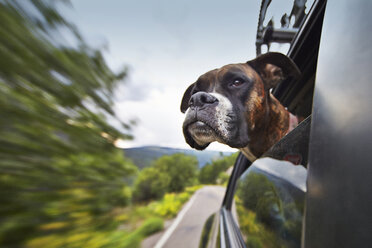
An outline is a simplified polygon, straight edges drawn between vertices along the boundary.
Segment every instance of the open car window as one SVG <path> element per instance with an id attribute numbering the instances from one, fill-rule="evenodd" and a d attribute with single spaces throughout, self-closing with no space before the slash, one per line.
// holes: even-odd
<path id="1" fill-rule="evenodd" d="M 254 162 L 242 175 L 238 180 L 231 210 L 236 222 L 239 227 L 242 240 L 247 247 L 300 247 L 301 241 L 302 225 L 306 188 L 306 184 L 307 172 L 306 167 L 307 161 L 311 118 L 305 120 L 294 130 L 275 145 L 259 159 Z"/>
<path id="2" fill-rule="evenodd" d="M 272 52 L 272 43 L 290 43 L 287 55 L 295 62 L 302 72 L 301 79 L 294 81 L 286 80 L 273 89 L 272 94 L 286 107 L 302 121 L 298 127 L 288 134 L 261 157 L 252 164 L 241 158 L 237 160 L 235 171 L 236 175 L 231 178 L 225 198 L 222 211 L 223 222 L 235 228 L 222 227 L 221 231 L 228 235 L 230 244 L 240 247 L 301 247 L 301 239 L 306 188 L 308 146 L 311 120 L 312 100 L 314 89 L 319 45 L 325 6 L 325 1 L 308 1 L 312 3 L 311 8 L 302 1 L 294 1 L 293 13 L 297 3 L 308 8 L 297 10 L 297 14 L 301 13 L 291 27 L 275 29 L 274 23 L 263 23 L 262 37 L 267 36 L 268 26 L 272 25 L 273 36 L 278 35 L 290 29 L 292 33 L 283 38 L 283 42 L 272 36 L 273 40 L 263 39 L 263 45 L 268 44 L 268 49 Z M 238 230 L 234 236 L 225 231 L 231 229 Z M 274 3 L 279 1 L 262 1 L 264 5 L 270 2 Z M 259 25 L 257 44 L 259 43 Z"/>

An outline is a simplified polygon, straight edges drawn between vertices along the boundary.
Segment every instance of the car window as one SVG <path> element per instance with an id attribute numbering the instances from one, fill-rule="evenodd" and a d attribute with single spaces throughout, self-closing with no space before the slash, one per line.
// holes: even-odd
<path id="1" fill-rule="evenodd" d="M 292 58 L 303 73 L 299 81 L 284 81 L 272 93 L 294 114 L 303 120 L 300 125 L 276 144 L 259 159 L 254 162 L 242 175 L 237 182 L 231 210 L 236 222 L 239 227 L 241 236 L 247 247 L 301 247 L 301 241 L 306 189 L 308 148 L 311 119 L 312 98 L 316 75 L 317 57 L 325 5 L 323 1 L 315 1 L 308 15 L 303 19 L 294 36 L 287 55 Z"/>
<path id="2" fill-rule="evenodd" d="M 312 101 L 316 76 L 317 63 L 320 40 L 326 1 L 317 0 L 313 1 L 295 1 L 291 12 L 296 11 L 295 5 L 304 7 L 298 13 L 306 14 L 293 24 L 294 33 L 287 33 L 273 25 L 271 36 L 265 36 L 265 32 L 270 31 L 269 22 L 262 21 L 262 28 L 259 23 L 256 42 L 258 55 L 262 52 L 261 47 L 267 45 L 270 51 L 274 50 L 271 45 L 277 41 L 277 37 L 285 37 L 278 44 L 290 43 L 287 55 L 296 63 L 301 72 L 301 76 L 298 80 L 290 79 L 282 81 L 271 93 L 293 114 L 297 116 L 300 124 L 272 147 L 260 158 L 253 163 L 238 159 L 234 167 L 234 176 L 230 178 L 221 213 L 222 219 L 221 232 L 228 234 L 227 244 L 236 244 L 240 247 L 301 247 L 301 242 L 306 189 L 308 149 L 312 110 Z M 267 12 L 271 4 L 278 1 L 262 0 L 261 11 L 266 7 Z"/>
<path id="3" fill-rule="evenodd" d="M 270 158 L 264 158 L 256 160 L 245 173 L 241 177 L 237 185 L 236 193 L 234 198 L 235 206 L 232 211 L 236 211 L 237 220 L 242 236 L 247 247 L 300 247 L 301 241 L 301 232 L 306 185 L 307 170 L 302 166 L 293 164 L 286 161 L 281 161 Z"/>
<path id="4" fill-rule="evenodd" d="M 247 247 L 300 247 L 306 188 L 307 171 L 306 166 L 308 159 L 308 149 L 311 119 L 310 117 L 305 120 L 296 128 L 271 148 L 259 159 L 254 162 L 241 176 L 237 182 L 232 207 L 232 213 L 239 228 L 243 240 Z"/>
<path id="5" fill-rule="evenodd" d="M 310 9 L 314 2 L 314 0 L 289 0 L 285 1 L 271 0 L 262 0 L 259 13 L 256 42 L 256 52 L 258 56 L 269 51 L 274 51 L 284 53 L 284 54 L 288 52 L 290 45 L 294 37 L 303 23 Z"/>

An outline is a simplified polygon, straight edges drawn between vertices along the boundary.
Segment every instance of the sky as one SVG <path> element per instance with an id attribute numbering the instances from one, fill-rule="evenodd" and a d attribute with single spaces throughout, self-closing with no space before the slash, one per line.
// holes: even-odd
<path id="1" fill-rule="evenodd" d="M 114 71 L 127 66 L 129 70 L 129 74 L 122 85 L 117 89 L 114 108 L 116 113 L 121 120 L 126 121 L 133 119 L 137 121 L 137 125 L 133 129 L 134 140 L 119 142 L 120 147 L 132 147 L 152 145 L 181 148 L 190 148 L 184 140 L 182 132 L 182 123 L 185 115 L 180 112 L 180 104 L 184 92 L 189 85 L 196 81 L 199 76 L 210 70 L 221 67 L 226 64 L 245 62 L 255 57 L 255 40 L 260 1 L 244 0 L 219 1 L 211 0 L 190 1 L 186 0 L 159 0 L 155 1 L 135 0 L 71 0 L 73 8 L 63 8 L 63 14 L 66 18 L 77 26 L 85 39 L 92 47 L 104 49 L 104 56 L 108 64 Z M 235 151 L 225 145 L 213 143 L 206 149 L 224 151 Z M 288 5 L 281 5 L 288 13 L 291 9 L 291 0 Z"/>
<path id="2" fill-rule="evenodd" d="M 307 172 L 306 168 L 302 165 L 295 165 L 290 162 L 282 160 L 278 160 L 267 157 L 261 158 L 255 161 L 255 165 L 256 167 L 265 171 L 273 175 L 286 180 L 305 192 L 306 192 L 306 184 Z"/>

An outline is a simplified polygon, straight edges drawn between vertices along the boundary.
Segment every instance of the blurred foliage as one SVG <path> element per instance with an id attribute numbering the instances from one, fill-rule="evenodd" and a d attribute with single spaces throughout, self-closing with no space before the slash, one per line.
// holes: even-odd
<path id="1" fill-rule="evenodd" d="M 130 248 L 135 248 L 140 247 L 141 242 L 143 238 L 148 236 L 161 230 L 164 228 L 164 221 L 160 218 L 156 217 L 152 217 L 152 218 L 147 219 L 140 227 L 133 232 L 126 236 L 122 236 L 120 242 L 117 242 L 115 247 Z"/>
<path id="2" fill-rule="evenodd" d="M 37 247 L 100 247 L 100 241 L 110 247 L 111 230 L 116 230 L 118 223 L 113 221 L 115 208 L 128 204 L 131 195 L 130 190 L 124 183 L 125 178 L 135 173 L 136 169 L 113 144 L 118 138 L 129 139 L 130 125 L 122 123 L 124 134 L 108 123 L 105 118 L 116 118 L 111 106 L 113 93 L 117 85 L 126 75 L 126 70 L 115 73 L 108 67 L 100 51 L 90 48 L 83 40 L 74 26 L 66 21 L 58 12 L 57 5 L 68 1 L 0 1 L 0 157 L 0 192 L 1 196 L 0 215 L 0 247 L 18 247 L 22 246 Z M 69 46 L 63 43 L 65 37 L 74 40 L 75 44 Z"/>
<path id="3" fill-rule="evenodd" d="M 154 161 L 162 156 L 167 155 L 171 155 L 177 153 L 181 153 L 197 157 L 199 164 L 199 169 L 205 165 L 209 162 L 214 160 L 218 158 L 222 158 L 223 156 L 227 156 L 233 154 L 230 152 L 222 152 L 205 150 L 201 151 L 195 150 L 174 148 L 155 146 L 144 146 L 142 147 L 135 147 L 123 149 L 126 157 L 130 158 L 137 167 L 141 170 L 146 167 L 150 167 Z"/>
<path id="4" fill-rule="evenodd" d="M 278 237 L 277 237 L 276 233 L 269 228 L 264 225 L 257 217 L 257 213 L 244 207 L 242 201 L 239 197 L 235 195 L 235 202 L 237 211 L 239 218 L 239 226 L 247 247 L 258 248 L 271 248 L 269 247 L 285 248 L 286 247 Z"/>
<path id="5" fill-rule="evenodd" d="M 153 162 L 152 166 L 144 169 L 140 173 L 135 182 L 133 193 L 133 200 L 136 202 L 142 202 L 161 198 L 166 192 L 179 192 L 184 191 L 185 187 L 197 184 L 198 161 L 197 161 L 196 157 L 178 153 L 176 154 L 163 156 Z"/>
<path id="6" fill-rule="evenodd" d="M 139 227 L 131 231 L 122 230 L 100 231 L 94 232 L 90 230 L 76 234 L 72 234 L 67 236 L 58 234 L 36 238 L 28 242 L 27 247 L 46 247 L 50 248 L 65 247 L 82 247 L 97 248 L 104 247 L 127 248 L 136 248 L 140 247 L 141 241 L 146 237 L 163 229 L 164 227 L 164 221 L 158 217 L 151 217 L 143 222 Z"/>
<path id="7" fill-rule="evenodd" d="M 154 218 L 147 219 L 144 223 L 138 230 L 143 236 L 148 236 L 164 228 L 164 223 L 163 219 L 156 217 L 152 217 Z"/>
<path id="8" fill-rule="evenodd" d="M 221 159 L 216 160 L 206 165 L 200 170 L 199 177 L 199 182 L 203 184 L 218 184 L 216 183 L 222 184 L 226 182 L 226 176 L 220 174 L 225 171 L 229 168 L 234 165 L 235 161 L 237 157 L 238 153 L 236 153 L 232 154 L 232 155 L 224 157 Z M 219 176 L 221 180 L 218 180 Z"/>
<path id="9" fill-rule="evenodd" d="M 181 193 L 169 193 L 165 194 L 162 200 L 157 202 L 152 203 L 151 208 L 154 209 L 154 213 L 160 216 L 169 218 L 172 217 L 176 216 L 185 202 L 187 202 L 194 192 L 202 187 L 202 185 L 196 185 L 198 186 L 187 187 L 185 191 Z"/>
<path id="10" fill-rule="evenodd" d="M 113 223 L 120 223 L 119 227 L 117 230 L 109 232 L 95 232 L 96 236 L 92 238 L 95 242 L 88 242 L 80 247 L 116 247 L 133 248 L 140 247 L 141 242 L 145 237 L 161 230 L 164 228 L 164 219 L 172 218 L 179 212 L 183 205 L 193 194 L 197 190 L 203 186 L 199 185 L 198 186 L 188 187 L 181 193 L 176 193 L 166 194 L 162 199 L 144 204 L 138 205 L 133 204 L 123 208 L 119 208 L 114 211 L 115 218 Z M 35 247 L 47 247 L 38 242 L 39 246 L 33 246 Z"/>
<path id="11" fill-rule="evenodd" d="M 168 174 L 162 172 L 156 168 L 152 167 L 147 167 L 140 172 L 134 184 L 133 199 L 136 202 L 148 201 L 154 199 L 158 199 L 162 197 L 167 191 L 168 186 L 170 181 L 170 178 Z"/>
<path id="12" fill-rule="evenodd" d="M 244 207 L 251 210 L 255 211 L 257 213 L 257 217 L 263 222 L 269 225 L 278 225 L 278 223 L 273 223 L 273 221 L 279 222 L 283 220 L 283 211 L 282 202 L 279 196 L 275 186 L 266 176 L 256 173 L 251 172 L 248 176 L 243 179 L 240 183 L 239 189 L 237 194 L 239 195 L 240 199 L 242 199 Z"/>
<path id="13" fill-rule="evenodd" d="M 230 175 L 224 171 L 223 171 L 221 172 L 220 172 L 217 178 L 216 183 L 222 185 L 226 186 L 227 187 L 228 182 L 230 178 Z"/>
<path id="14" fill-rule="evenodd" d="M 285 188 L 285 185 L 277 186 L 264 175 L 251 171 L 248 175 L 242 178 L 239 183 L 235 197 L 235 201 L 239 219 L 239 225 L 248 247 L 301 247 L 301 242 L 302 216 L 303 208 L 297 204 L 290 194 L 290 188 Z"/>
<path id="15" fill-rule="evenodd" d="M 161 173 L 168 174 L 170 179 L 168 187 L 166 192 L 180 192 L 184 190 L 186 186 L 191 186 L 197 184 L 197 179 L 198 161 L 195 156 L 186 155 L 181 153 L 177 153 L 172 155 L 162 157 L 156 160 L 153 164 L 154 168 L 158 169 Z"/>

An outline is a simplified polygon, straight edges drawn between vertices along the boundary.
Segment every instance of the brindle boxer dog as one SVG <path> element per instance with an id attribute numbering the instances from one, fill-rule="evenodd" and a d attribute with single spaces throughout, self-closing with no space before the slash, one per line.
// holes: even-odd
<path id="1" fill-rule="evenodd" d="M 184 94 L 181 105 L 181 111 L 187 114 L 182 127 L 186 142 L 192 147 L 199 150 L 203 150 L 212 142 L 216 141 L 234 148 L 239 148 L 248 159 L 252 161 L 259 157 L 287 133 L 293 124 L 297 124 L 295 119 L 277 99 L 270 93 L 270 89 L 287 77 L 300 77 L 300 71 L 291 59 L 281 53 L 268 53 L 246 63 L 236 64 L 230 64 L 208 72 L 201 76 L 196 82 L 189 86 Z"/>

